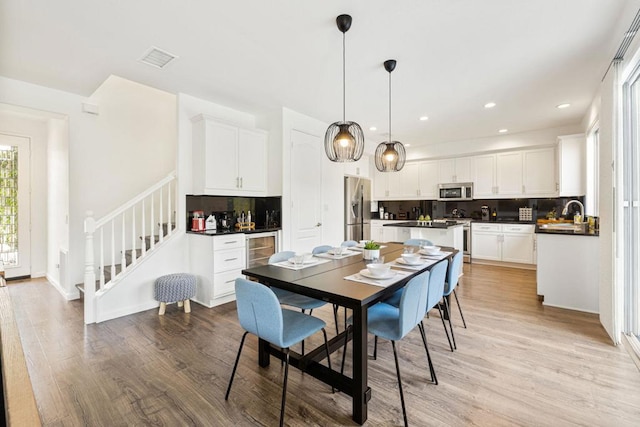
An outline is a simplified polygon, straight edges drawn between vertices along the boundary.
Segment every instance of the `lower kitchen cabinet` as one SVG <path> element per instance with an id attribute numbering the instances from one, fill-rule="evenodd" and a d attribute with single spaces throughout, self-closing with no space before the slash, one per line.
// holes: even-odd
<path id="1" fill-rule="evenodd" d="M 189 234 L 190 256 L 190 271 L 197 276 L 197 288 L 195 301 L 207 307 L 212 307 L 235 300 L 235 279 L 242 276 L 241 271 L 245 268 L 246 262 L 245 235 L 239 233 L 222 236 L 213 236 Z"/>
<path id="2" fill-rule="evenodd" d="M 520 264 L 534 265 L 536 260 L 535 253 L 535 226 L 532 224 L 500 224 L 472 223 L 472 262 L 481 261 L 490 261 Z"/>

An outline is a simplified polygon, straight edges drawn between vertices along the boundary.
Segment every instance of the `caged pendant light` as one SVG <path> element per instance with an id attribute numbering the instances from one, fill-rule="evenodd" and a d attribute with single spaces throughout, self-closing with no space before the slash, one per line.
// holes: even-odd
<path id="1" fill-rule="evenodd" d="M 343 34 L 343 117 L 342 121 L 331 124 L 326 131 L 324 144 L 327 157 L 334 162 L 346 162 L 357 161 L 362 157 L 364 150 L 364 135 L 360 126 L 355 122 L 346 121 L 346 104 L 345 73 L 345 34 L 350 28 L 352 21 L 352 16 L 344 14 L 336 18 L 337 27 Z"/>
<path id="2" fill-rule="evenodd" d="M 380 143 L 376 149 L 374 158 L 377 169 L 382 172 L 389 172 L 400 171 L 404 166 L 406 158 L 405 148 L 401 142 L 391 140 L 391 73 L 395 68 L 396 64 L 396 60 L 388 60 L 384 62 L 384 67 L 389 74 L 389 141 Z"/>

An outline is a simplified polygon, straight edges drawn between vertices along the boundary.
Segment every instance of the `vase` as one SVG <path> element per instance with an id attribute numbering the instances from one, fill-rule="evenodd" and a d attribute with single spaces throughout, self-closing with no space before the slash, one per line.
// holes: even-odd
<path id="1" fill-rule="evenodd" d="M 378 259 L 380 256 L 380 249 L 364 249 L 363 252 L 363 256 L 364 260 L 371 260 Z"/>

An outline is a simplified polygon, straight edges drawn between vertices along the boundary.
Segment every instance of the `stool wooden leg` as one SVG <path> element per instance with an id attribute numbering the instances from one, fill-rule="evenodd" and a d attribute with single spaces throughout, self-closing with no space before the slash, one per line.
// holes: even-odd
<path id="1" fill-rule="evenodd" d="M 190 304 L 190 300 L 188 299 L 186 300 L 184 300 L 184 309 L 185 313 L 190 313 L 191 311 Z"/>
<path id="2" fill-rule="evenodd" d="M 183 305 L 183 301 L 178 301 L 177 303 L 178 307 L 182 307 Z"/>
<path id="3" fill-rule="evenodd" d="M 165 302 L 161 302 L 159 310 L 159 315 L 164 315 L 165 313 L 166 308 L 166 304 Z"/>

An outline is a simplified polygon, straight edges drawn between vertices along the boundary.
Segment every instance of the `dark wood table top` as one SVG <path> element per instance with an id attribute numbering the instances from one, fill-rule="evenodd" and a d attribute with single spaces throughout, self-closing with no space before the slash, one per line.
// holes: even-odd
<path id="1" fill-rule="evenodd" d="M 368 306 L 401 288 L 413 277 L 422 272 L 431 269 L 434 264 L 418 271 L 400 270 L 410 273 L 405 277 L 387 288 L 343 279 L 345 277 L 357 273 L 366 267 L 367 261 L 363 260 L 362 255 L 358 254 L 353 256 L 316 265 L 298 270 L 294 270 L 271 265 L 260 266 L 242 270 L 243 274 L 257 279 L 266 284 L 340 305 L 351 307 L 355 305 Z M 386 248 L 381 248 L 381 256 L 385 256 L 385 262 L 389 262 L 399 257 L 403 252 L 403 245 L 396 243 L 385 243 Z M 442 248 L 448 251 L 458 252 L 449 248 Z"/>

